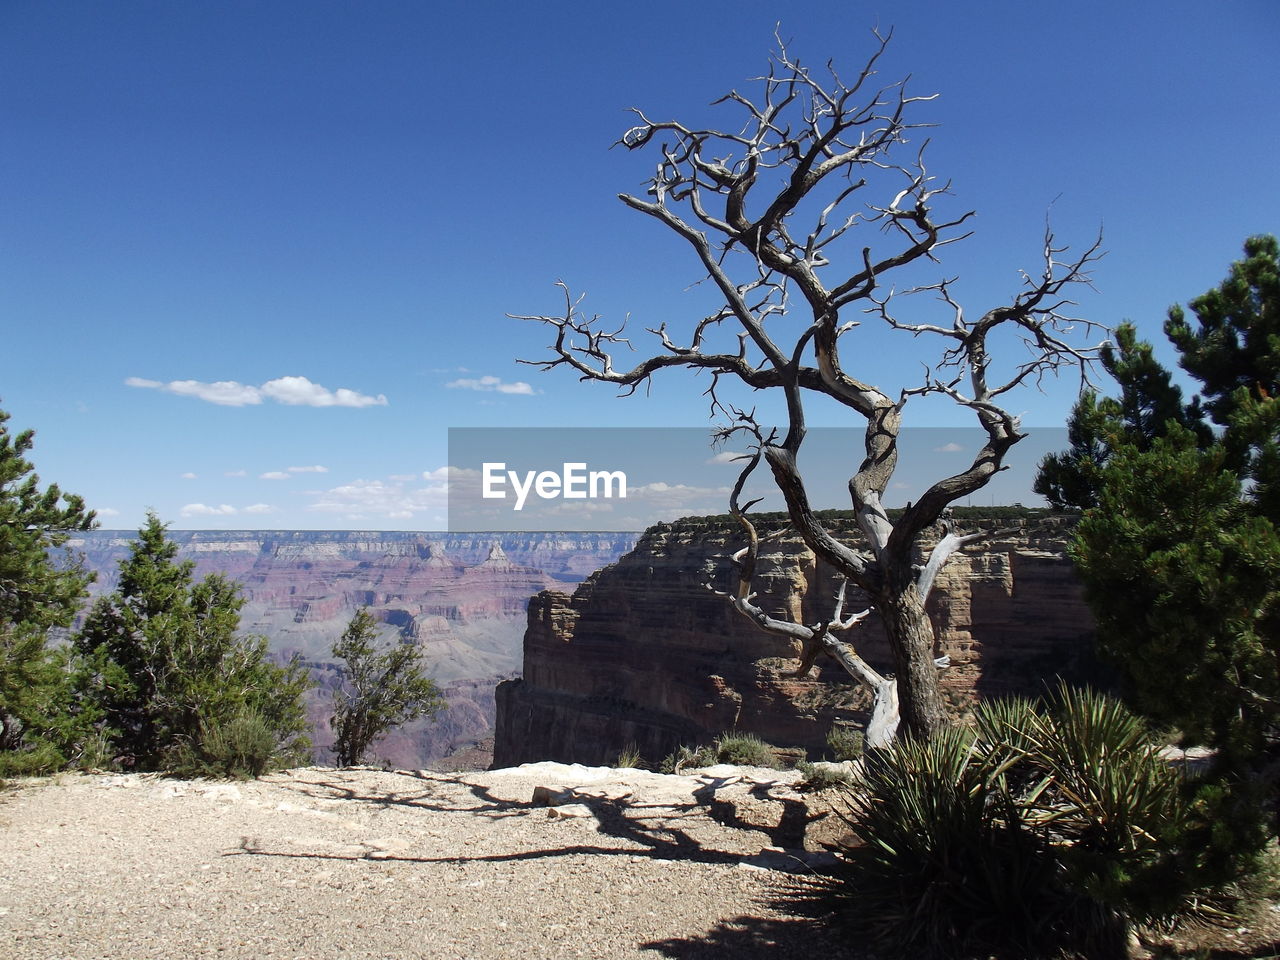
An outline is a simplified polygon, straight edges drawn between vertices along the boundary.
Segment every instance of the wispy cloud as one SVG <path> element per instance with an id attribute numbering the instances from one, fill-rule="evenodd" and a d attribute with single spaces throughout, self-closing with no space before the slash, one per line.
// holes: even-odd
<path id="1" fill-rule="evenodd" d="M 424 471 L 420 477 L 395 476 L 382 480 L 368 480 L 360 479 L 328 489 L 307 492 L 313 499 L 307 509 L 312 512 L 344 515 L 348 518 L 383 518 L 395 520 L 404 520 L 420 514 L 443 514 L 448 502 L 448 478 L 455 473 L 455 468 L 444 467 L 430 471 Z"/>
<path id="2" fill-rule="evenodd" d="M 242 511 L 246 514 L 267 514 L 277 512 L 277 508 L 275 506 L 263 503 L 259 503 L 245 507 Z"/>
<path id="3" fill-rule="evenodd" d="M 104 507 L 100 508 L 96 508 L 95 513 L 100 517 L 114 517 L 120 515 L 120 511 L 110 507 Z"/>
<path id="4" fill-rule="evenodd" d="M 941 446 L 933 448 L 934 452 L 945 453 L 951 453 L 960 452 L 966 449 L 961 445 L 954 442 L 949 442 Z"/>
<path id="5" fill-rule="evenodd" d="M 456 389 L 465 389 L 483 392 L 494 392 L 513 395 L 534 395 L 536 392 L 529 383 L 522 381 L 511 383 L 504 382 L 499 377 L 486 375 L 478 378 L 468 378 L 458 379 L 447 383 L 446 387 Z"/>
<path id="6" fill-rule="evenodd" d="M 313 473 L 322 474 L 330 471 L 326 466 L 318 465 L 313 465 L 309 466 L 290 466 L 286 468 L 289 473 Z"/>
<path id="7" fill-rule="evenodd" d="M 180 479 L 191 480 L 197 479 L 197 475 L 193 472 L 186 472 L 181 475 Z"/>
<path id="8" fill-rule="evenodd" d="M 281 471 L 270 471 L 259 474 L 259 479 L 268 480 L 287 480 L 291 479 L 291 474 Z"/>
<path id="9" fill-rule="evenodd" d="M 223 472 L 225 477 L 243 477 L 247 476 L 247 471 L 243 469 Z"/>
<path id="10" fill-rule="evenodd" d="M 734 451 L 721 451 L 704 462 L 709 465 L 718 465 L 729 464 L 741 467 L 745 465 L 751 454 Z"/>
<path id="11" fill-rule="evenodd" d="M 183 396 L 191 396 L 217 405 L 232 406 L 258 405 L 267 399 L 286 405 L 321 407 L 353 407 L 386 406 L 388 402 L 385 395 L 370 396 L 345 388 L 331 390 L 302 376 L 285 376 L 268 381 L 260 386 L 247 385 L 234 381 L 205 382 L 193 380 L 179 380 L 164 382 L 129 376 L 124 382 L 129 387 L 154 389 Z"/>
<path id="12" fill-rule="evenodd" d="M 226 504 L 211 506 L 200 503 L 194 503 L 183 506 L 180 510 L 180 515 L 184 517 L 205 516 L 225 516 L 234 515 L 238 512 L 235 507 Z"/>

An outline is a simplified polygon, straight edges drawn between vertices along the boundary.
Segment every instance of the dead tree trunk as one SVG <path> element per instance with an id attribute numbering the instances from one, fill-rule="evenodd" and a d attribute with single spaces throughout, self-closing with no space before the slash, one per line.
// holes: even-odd
<path id="1" fill-rule="evenodd" d="M 879 596 L 876 606 L 882 620 L 894 658 L 894 668 L 898 684 L 903 722 L 906 728 L 920 735 L 931 736 L 947 723 L 945 707 L 941 693 L 936 657 L 935 631 L 914 582 L 894 583 L 891 575 L 889 587 Z"/>

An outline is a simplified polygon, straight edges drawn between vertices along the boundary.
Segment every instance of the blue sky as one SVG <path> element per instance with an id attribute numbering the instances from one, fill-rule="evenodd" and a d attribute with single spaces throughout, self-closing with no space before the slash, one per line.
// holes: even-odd
<path id="1" fill-rule="evenodd" d="M 704 382 L 679 374 L 656 381 L 649 395 L 617 400 L 609 388 L 516 364 L 544 350 L 545 332 L 504 315 L 555 311 L 557 278 L 586 293 L 590 310 L 650 327 L 699 315 L 698 269 L 679 241 L 615 200 L 620 191 L 642 191 L 654 159 L 608 148 L 630 124 L 631 105 L 657 116 L 712 120 L 707 103 L 765 69 L 776 21 L 795 55 L 857 69 L 870 51 L 872 26 L 896 30 L 881 76 L 912 75 L 911 91 L 942 95 L 920 112 L 932 123 L 929 169 L 953 183 L 952 209 L 976 209 L 974 238 L 946 250 L 943 267 L 972 313 L 1009 298 L 1021 268 L 1035 268 L 1047 212 L 1059 238 L 1079 247 L 1102 230 L 1107 252 L 1076 312 L 1106 325 L 1130 319 L 1155 340 L 1166 309 L 1219 282 L 1247 234 L 1280 231 L 1277 104 L 1280 7 L 1271 0 L 1106 3 L 942 2 L 738 3 L 723 9 L 600 3 L 123 2 L 108 4 L 6 0 L 0 8 L 0 402 L 15 428 L 37 428 L 36 464 L 43 478 L 84 495 L 109 527 L 135 527 L 149 506 L 176 527 L 439 529 L 446 523 L 441 492 L 448 427 L 697 426 L 707 423 Z M 1061 427 L 1078 385 L 1069 378 L 1014 402 L 1029 426 Z M 865 365 L 890 377 L 917 368 L 910 342 L 867 327 Z M 945 427 L 964 422 L 944 404 L 921 405 L 914 426 Z M 839 425 L 832 411 L 816 408 L 815 423 Z"/>

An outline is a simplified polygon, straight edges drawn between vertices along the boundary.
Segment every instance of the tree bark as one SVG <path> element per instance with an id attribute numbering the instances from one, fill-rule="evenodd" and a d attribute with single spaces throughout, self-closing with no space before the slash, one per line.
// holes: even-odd
<path id="1" fill-rule="evenodd" d="M 918 737 L 930 738 L 946 726 L 947 720 L 939 683 L 938 670 L 935 664 L 935 632 L 920 595 L 909 571 L 890 571 L 886 590 L 877 599 L 876 608 L 882 619 L 894 658 L 902 725 L 907 732 Z"/>

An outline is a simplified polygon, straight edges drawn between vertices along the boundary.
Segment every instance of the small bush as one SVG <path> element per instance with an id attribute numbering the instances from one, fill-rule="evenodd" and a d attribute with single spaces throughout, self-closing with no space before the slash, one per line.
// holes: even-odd
<path id="1" fill-rule="evenodd" d="M 833 727 L 829 732 L 826 739 L 828 751 L 834 761 L 840 761 L 857 760 L 862 756 L 864 748 L 864 735 L 862 731 L 844 727 Z"/>
<path id="2" fill-rule="evenodd" d="M 697 768 L 714 765 L 718 761 L 714 749 L 709 746 L 694 748 L 685 745 L 681 745 L 671 754 L 665 758 L 660 766 L 659 771 L 666 774 L 677 774 L 688 768 Z"/>
<path id="3" fill-rule="evenodd" d="M 849 787 L 853 781 L 852 774 L 846 770 L 828 765 L 819 765 L 805 761 L 800 761 L 795 768 L 802 774 L 802 779 L 796 783 L 797 789 L 806 792 L 819 792 L 839 787 Z"/>
<path id="4" fill-rule="evenodd" d="M 20 751 L 0 751 L 0 776 L 16 777 L 45 775 L 61 769 L 65 764 L 65 758 L 54 746 L 46 742 L 37 742 Z"/>
<path id="5" fill-rule="evenodd" d="M 741 766 L 754 766 L 776 768 L 780 765 L 771 747 L 755 735 L 732 732 L 723 734 L 715 742 L 715 762 Z"/>
<path id="6" fill-rule="evenodd" d="M 277 753 L 278 743 L 270 724 L 259 714 L 247 711 L 221 723 L 201 724 L 199 738 L 195 743 L 185 744 L 174 751 L 169 767 L 170 772 L 183 777 L 207 777 L 217 779 L 252 779 L 262 775 L 271 769 Z"/>
<path id="7" fill-rule="evenodd" d="M 646 765 L 636 743 L 632 740 L 618 754 L 615 765 L 619 768 L 645 769 Z"/>
<path id="8" fill-rule="evenodd" d="M 778 759 L 772 747 L 754 735 L 732 732 L 726 732 L 716 739 L 713 745 L 694 748 L 682 745 L 664 759 L 658 770 L 663 773 L 678 773 L 683 769 L 704 767 L 719 764 L 766 767 L 775 769 L 779 767 Z"/>

